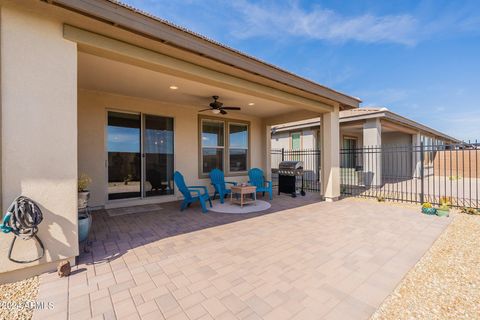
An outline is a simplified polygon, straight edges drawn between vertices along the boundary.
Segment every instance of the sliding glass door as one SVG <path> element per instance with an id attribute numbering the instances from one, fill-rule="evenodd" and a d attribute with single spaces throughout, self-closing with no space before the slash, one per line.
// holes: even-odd
<path id="1" fill-rule="evenodd" d="M 173 119 L 165 117 L 146 115 L 144 117 L 144 148 L 145 180 L 144 195 L 147 197 L 173 194 L 173 177 L 174 169 L 173 139 L 174 135 L 173 128 Z"/>
<path id="2" fill-rule="evenodd" d="M 108 156 L 108 199 L 111 200 L 141 197 L 141 178 L 142 174 L 141 167 L 141 119 L 140 114 L 113 112 L 108 112 L 107 144 Z"/>
<path id="3" fill-rule="evenodd" d="M 108 115 L 107 138 L 108 168 L 108 200 L 149 197 L 173 194 L 174 150 L 174 141 L 173 118 L 139 114 L 109 111 Z"/>

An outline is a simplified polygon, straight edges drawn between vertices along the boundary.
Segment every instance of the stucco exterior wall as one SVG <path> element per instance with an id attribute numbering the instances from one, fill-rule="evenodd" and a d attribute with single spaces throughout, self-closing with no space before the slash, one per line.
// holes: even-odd
<path id="1" fill-rule="evenodd" d="M 408 148 L 412 143 L 412 135 L 406 133 L 396 132 L 392 132 L 388 133 L 382 133 L 382 145 L 385 151 L 383 152 L 382 159 L 382 170 L 384 182 L 394 181 L 404 179 L 408 179 L 412 177 L 414 164 L 413 165 L 412 156 Z"/>
<path id="2" fill-rule="evenodd" d="M 302 141 L 301 141 L 303 150 L 304 149 L 316 149 L 318 148 L 317 141 L 317 137 L 318 131 L 316 130 L 311 129 L 307 130 L 303 130 L 302 133 Z"/>
<path id="3" fill-rule="evenodd" d="M 382 133 L 382 146 L 408 146 L 412 144 L 412 135 L 410 134 L 399 132 L 389 132 L 385 133 Z"/>
<path id="4" fill-rule="evenodd" d="M 282 148 L 286 149 L 290 149 L 291 144 L 290 139 L 290 132 L 286 131 L 282 132 L 278 132 L 272 135 L 271 144 L 272 149 L 282 149 Z"/>
<path id="5" fill-rule="evenodd" d="M 210 179 L 198 179 L 198 109 L 193 107 L 172 105 L 158 101 L 85 90 L 79 90 L 78 111 L 78 172 L 87 174 L 94 179 L 90 187 L 91 195 L 90 205 L 98 208 L 107 204 L 107 177 L 105 136 L 107 111 L 112 110 L 132 112 L 139 112 L 147 114 L 174 117 L 174 169 L 182 172 L 188 185 L 204 185 L 210 188 Z M 265 167 L 264 155 L 265 151 L 263 123 L 260 118 L 240 114 L 230 117 L 239 120 L 245 120 L 250 122 L 250 167 Z M 177 190 L 175 195 L 155 197 L 140 201 L 141 203 L 150 202 L 163 202 L 177 200 L 180 196 Z M 249 180 L 246 175 L 244 176 L 228 177 L 227 180 L 242 182 Z M 127 203 L 123 200 L 115 202 L 125 204 Z M 116 205 L 111 200 L 108 204 Z M 128 203 L 134 203 L 129 199 Z"/>
<path id="6" fill-rule="evenodd" d="M 301 149 L 317 149 L 320 147 L 319 134 L 319 128 L 313 129 L 302 129 L 292 130 L 277 132 L 272 135 L 271 144 L 273 149 L 281 149 L 292 150 L 291 133 L 301 133 Z"/>
<path id="7" fill-rule="evenodd" d="M 20 195 L 28 196 L 38 203 L 44 215 L 44 220 L 40 225 L 38 234 L 45 246 L 46 252 L 44 257 L 39 261 L 27 264 L 20 264 L 9 261 L 7 256 L 12 234 L 0 234 L 0 282 L 18 278 L 10 273 L 5 278 L 5 272 L 19 269 L 23 277 L 56 267 L 45 263 L 65 259 L 70 259 L 78 254 L 77 229 L 77 79 L 77 53 L 76 44 L 63 39 L 62 24 L 13 9 L 1 7 L 1 94 L 2 157 L 1 161 L 2 173 L 2 209 L 4 213 L 13 200 Z M 38 250 L 33 241 L 17 241 L 14 250 L 14 256 L 18 259 L 34 258 Z"/>

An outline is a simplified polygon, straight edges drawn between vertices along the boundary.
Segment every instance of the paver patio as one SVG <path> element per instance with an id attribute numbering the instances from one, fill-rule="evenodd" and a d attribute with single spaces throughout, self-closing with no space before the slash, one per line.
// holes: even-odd
<path id="1" fill-rule="evenodd" d="M 379 203 L 363 200 L 348 199 L 333 203 L 319 202 L 316 195 L 309 194 L 306 198 L 275 197 L 269 210 L 260 214 L 236 215 L 210 212 L 203 215 L 198 207 L 179 213 L 178 203 L 165 204 L 156 212 L 110 217 L 104 212 L 98 212 L 94 220 L 94 240 L 91 253 L 81 255 L 71 277 L 60 279 L 55 273 L 41 275 L 38 301 L 54 301 L 54 310 L 37 310 L 33 317 L 38 319 L 215 319 L 367 319 L 396 286 L 406 273 L 421 257 L 449 223 L 451 219 L 422 215 L 415 207 Z"/>

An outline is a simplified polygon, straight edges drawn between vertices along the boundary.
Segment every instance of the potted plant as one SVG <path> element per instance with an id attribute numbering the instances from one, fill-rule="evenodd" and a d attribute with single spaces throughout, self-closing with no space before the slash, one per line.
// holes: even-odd
<path id="1" fill-rule="evenodd" d="M 92 180 L 89 176 L 85 174 L 81 174 L 78 180 L 78 210 L 79 208 L 78 217 L 78 235 L 80 243 L 87 240 L 90 229 L 92 223 L 92 219 L 87 209 L 90 192 L 88 191 L 88 187 Z"/>
<path id="2" fill-rule="evenodd" d="M 431 203 L 427 202 L 426 202 L 422 204 L 422 213 L 430 215 L 435 215 L 437 210 L 433 207 Z"/>
<path id="3" fill-rule="evenodd" d="M 440 206 L 437 210 L 437 215 L 440 216 L 449 216 L 450 206 L 451 206 L 451 202 L 450 198 L 446 197 L 441 197 L 440 200 Z"/>
<path id="4" fill-rule="evenodd" d="M 78 179 L 78 207 L 79 209 L 83 209 L 87 207 L 90 193 L 88 189 L 89 184 L 92 182 L 91 178 L 87 175 L 82 173 Z"/>

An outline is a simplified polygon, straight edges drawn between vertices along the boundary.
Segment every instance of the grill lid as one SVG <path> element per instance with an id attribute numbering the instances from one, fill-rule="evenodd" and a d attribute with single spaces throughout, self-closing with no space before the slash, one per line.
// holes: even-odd
<path id="1" fill-rule="evenodd" d="M 294 170 L 303 169 L 303 161 L 283 161 L 279 163 L 279 170 Z"/>

